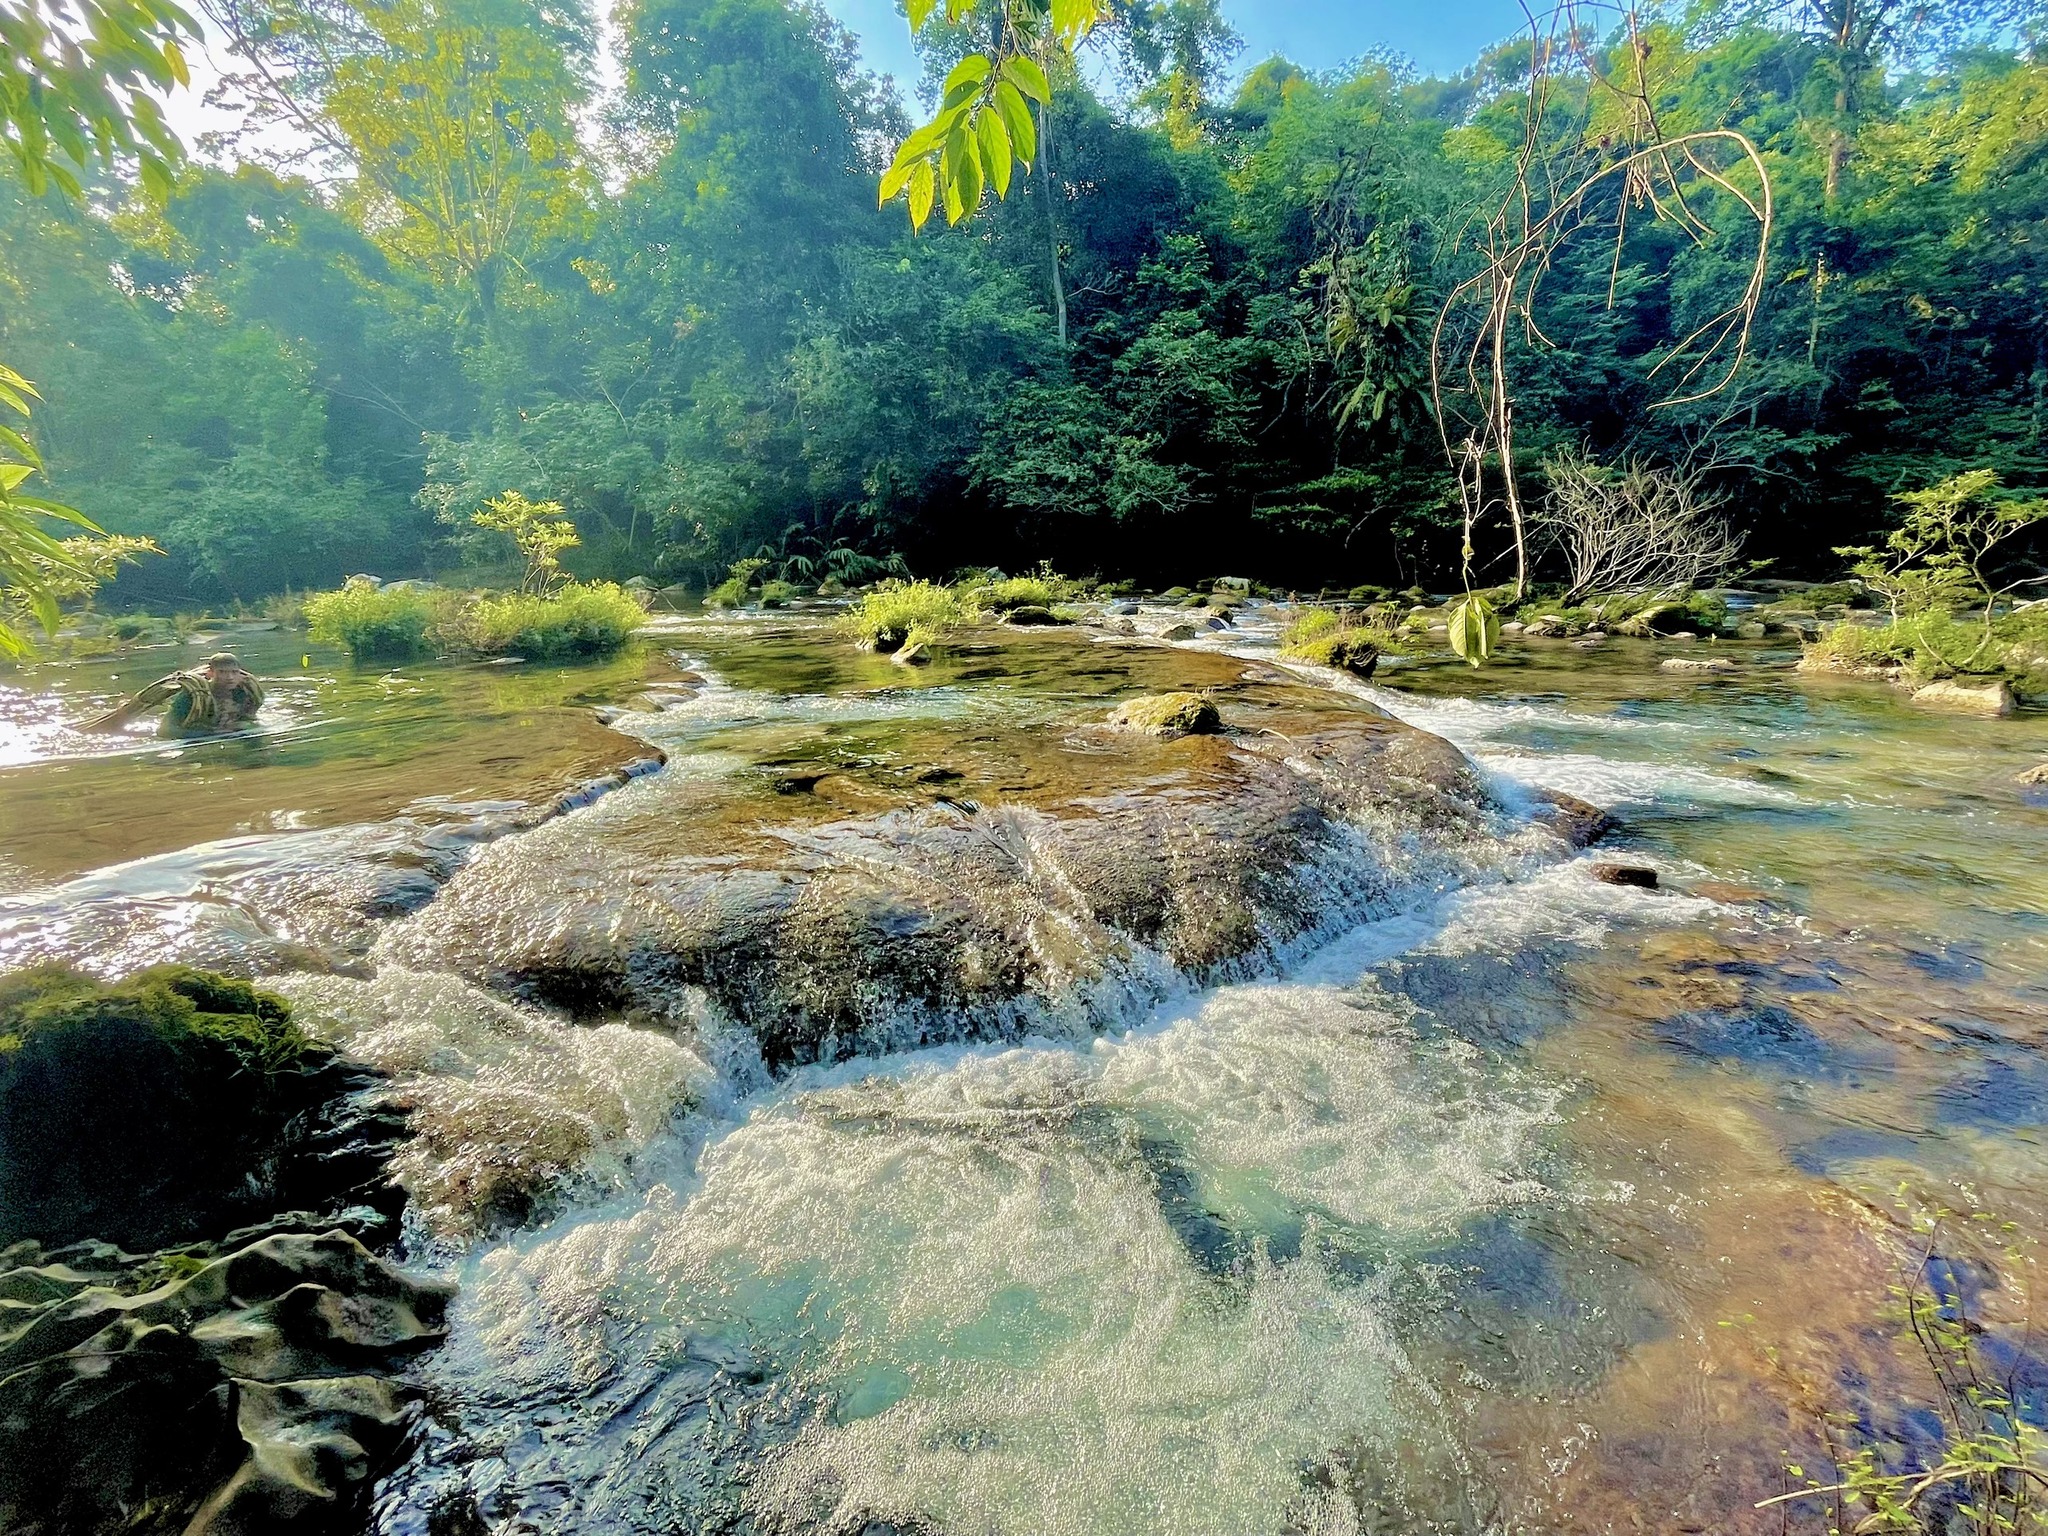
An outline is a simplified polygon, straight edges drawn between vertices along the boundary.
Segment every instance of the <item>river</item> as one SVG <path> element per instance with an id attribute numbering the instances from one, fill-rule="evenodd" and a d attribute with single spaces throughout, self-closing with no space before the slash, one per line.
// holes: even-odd
<path id="1" fill-rule="evenodd" d="M 1453 742 L 1477 762 L 1499 811 L 1468 848 L 1391 825 L 1309 873 L 1316 914 L 1203 988 L 1141 952 L 1052 1005 L 946 1040 L 927 1021 L 780 1058 L 709 992 L 627 965 L 617 996 L 495 979 L 500 941 L 558 958 L 670 921 L 690 880 L 844 860 L 845 826 L 963 804 L 1029 861 L 1045 854 L 1025 810 L 1086 787 L 1103 750 L 1075 721 L 1131 686 L 1275 675 L 1273 610 L 1249 609 L 1238 626 L 1181 646 L 1037 636 L 1023 666 L 985 648 L 915 675 L 844 648 L 817 615 L 670 622 L 626 659 L 587 671 L 431 668 L 360 674 L 282 634 L 242 637 L 277 700 L 254 741 L 105 747 L 63 730 L 155 658 L 43 666 L 0 688 L 0 964 L 56 956 L 110 971 L 174 953 L 254 970 L 295 1000 L 301 1018 L 397 1077 L 415 1108 L 409 1259 L 461 1281 L 451 1340 L 419 1367 L 428 1405 L 411 1459 L 377 1493 L 379 1531 L 996 1533 L 1773 1530 L 1826 1411 L 1886 1446 L 1925 1440 L 1924 1396 L 1885 1309 L 1918 1252 L 1912 1219 L 1934 1208 L 2010 1222 L 2019 1241 L 2044 1231 L 2048 1110 L 2048 792 L 2016 783 L 2048 750 L 2048 719 L 1962 720 L 1917 711 L 1876 686 L 1794 677 L 1786 654 L 1740 644 L 1733 674 L 1660 673 L 1661 645 L 1521 643 L 1486 668 L 1390 663 L 1373 682 L 1308 675 Z M 1539 831 L 1539 790 L 1567 791 L 1611 812 L 1618 830 L 1582 853 Z M 653 748 L 667 764 L 543 823 L 534 806 Z M 1080 939 L 1026 913 L 1034 964 L 1077 974 Z M 1987 1318 L 2018 1318 L 2027 1262 L 1978 1284 Z M 1595 879 L 1614 860 L 1656 870 L 1657 890 Z M 1176 794 L 1168 766 L 1115 794 Z M 593 703 L 640 698 L 606 731 Z"/>

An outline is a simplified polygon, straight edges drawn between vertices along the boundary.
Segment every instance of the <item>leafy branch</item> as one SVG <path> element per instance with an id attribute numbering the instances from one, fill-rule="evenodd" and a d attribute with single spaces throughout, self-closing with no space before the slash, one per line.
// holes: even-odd
<path id="1" fill-rule="evenodd" d="M 1044 61 L 1056 50 L 1068 57 L 1105 15 L 1101 0 L 994 0 L 994 43 L 962 58 L 945 78 L 938 112 L 904 139 L 881 182 L 879 197 L 884 204 L 900 196 L 907 205 L 914 228 L 922 228 L 936 208 L 943 208 L 949 224 L 958 224 L 978 211 L 986 189 L 1007 200 L 1016 163 L 1029 169 L 1037 158 L 1039 138 L 1031 103 L 1042 113 L 1051 106 L 1051 86 Z M 908 17 L 913 34 L 923 30 L 939 10 L 939 0 L 908 0 Z M 944 0 L 945 21 L 955 25 L 972 20 L 985 7 L 976 0 Z"/>

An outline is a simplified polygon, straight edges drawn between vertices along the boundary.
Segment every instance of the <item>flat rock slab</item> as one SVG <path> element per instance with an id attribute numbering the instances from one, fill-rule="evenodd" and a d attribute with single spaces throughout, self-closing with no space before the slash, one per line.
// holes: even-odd
<path id="1" fill-rule="evenodd" d="M 1493 856 L 1508 819 L 1458 750 L 1351 697 L 1282 680 L 1223 655 L 1097 644 L 1081 632 L 1038 630 L 965 652 L 918 675 L 974 687 L 931 694 L 933 715 L 862 715 L 868 695 L 807 693 L 695 742 L 695 754 L 581 812 L 482 850 L 431 905 L 384 932 L 375 959 L 456 973 L 498 991 L 592 1016 L 624 1010 L 658 1014 L 693 987 L 754 1036 L 772 1068 L 945 1038 L 1100 1029 L 1184 976 L 1207 982 L 1267 965 L 1285 947 L 1387 910 L 1398 894 Z M 1221 733 L 1163 740 L 1105 723 L 1118 704 L 1164 690 L 1204 693 L 1219 712 Z M 859 667 L 848 649 L 800 665 L 809 688 Z M 728 676 L 765 663 L 737 656 L 710 660 Z M 843 644 L 815 631 L 800 643 L 825 649 Z M 800 775 L 807 793 L 776 792 Z"/>
<path id="2" fill-rule="evenodd" d="M 1916 689 L 1910 699 L 1916 706 L 1950 712 L 1997 718 L 2009 717 L 2016 709 L 2015 697 L 2010 687 L 2002 681 L 1986 683 L 1968 683 L 1957 681 L 1936 681 Z"/>

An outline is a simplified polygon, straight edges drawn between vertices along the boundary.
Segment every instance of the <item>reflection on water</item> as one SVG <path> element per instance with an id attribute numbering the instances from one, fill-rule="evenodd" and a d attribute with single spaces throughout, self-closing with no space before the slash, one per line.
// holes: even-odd
<path id="1" fill-rule="evenodd" d="M 217 739 L 161 740 L 148 719 L 112 735 L 85 735 L 74 728 L 166 672 L 194 664 L 208 646 L 156 646 L 91 661 L 50 661 L 0 674 L 0 892 L 58 881 L 86 870 L 225 838 L 383 819 L 424 795 L 459 801 L 541 799 L 630 758 L 631 745 L 598 725 L 584 705 L 625 697 L 676 668 L 665 649 L 647 643 L 605 663 L 567 668 L 425 663 L 392 670 L 353 667 L 345 657 L 292 634 L 258 631 L 230 637 L 241 660 L 259 675 L 268 696 L 253 731 Z"/>
<path id="2" fill-rule="evenodd" d="M 397 1075 L 419 1109 L 404 1174 L 421 1201 L 415 1254 L 461 1276 L 454 1340 L 423 1366 L 434 1406 L 413 1460 L 379 1491 L 381 1530 L 934 1533 L 1779 1530 L 1786 1460 L 1813 1461 L 1813 1404 L 1897 1415 L 1909 1383 L 1880 1317 L 1901 1246 L 1887 1215 L 1896 1190 L 2047 1227 L 2048 800 L 2013 781 L 2048 752 L 2048 720 L 1959 721 L 1910 710 L 1882 690 L 1794 678 L 1771 652 L 1734 646 L 1741 670 L 1702 680 L 1658 672 L 1651 645 L 1513 647 L 1490 669 L 1406 664 L 1353 691 L 1471 751 L 1514 805 L 1532 787 L 1572 791 L 1616 812 L 1622 831 L 1584 857 L 1504 850 L 1456 889 L 1425 888 L 1269 977 L 1168 999 L 1137 1027 L 1108 1037 L 898 1053 L 768 1078 L 742 1027 L 696 997 L 583 1025 L 411 969 L 286 980 L 305 1017 Z M 751 840 L 951 794 L 1032 801 L 1086 778 L 1090 760 L 1068 724 L 1133 679 L 1228 688 L 1237 655 L 1270 660 L 1273 627 L 1254 609 L 1238 627 L 1172 651 L 1041 635 L 1006 654 L 971 649 L 916 675 L 832 643 L 812 620 L 678 626 L 704 677 L 618 724 L 670 753 L 672 781 L 629 791 L 590 825 L 673 811 L 646 849 L 738 857 Z M 464 725 L 433 771 L 478 753 L 499 724 L 641 676 L 626 668 L 511 699 L 437 694 Z M 243 793 L 288 812 L 299 780 L 154 761 L 156 792 L 186 795 L 203 830 Z M 117 797 L 147 758 L 20 768 L 13 785 L 63 801 L 38 779 L 90 766 Z M 1659 891 L 1601 884 L 1591 865 L 1617 856 L 1658 870 Z M 319 901 L 290 891 L 276 905 L 312 928 Z M 574 844 L 575 815 L 535 847 Z"/>

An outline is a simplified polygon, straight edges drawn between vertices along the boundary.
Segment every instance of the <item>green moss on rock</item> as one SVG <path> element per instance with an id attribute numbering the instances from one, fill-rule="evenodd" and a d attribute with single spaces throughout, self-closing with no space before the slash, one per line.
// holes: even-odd
<path id="1" fill-rule="evenodd" d="M 112 985 L 55 965 L 0 976 L 0 1243 L 20 1238 L 58 1244 L 92 1236 L 136 1249 L 187 1240 L 278 1210 L 287 1128 L 346 1089 L 347 1068 L 293 1025 L 286 1002 L 237 980 L 176 966 L 158 967 Z"/>
<path id="2" fill-rule="evenodd" d="M 1220 730 L 1220 717 L 1214 704 L 1200 693 L 1172 692 L 1129 700 L 1112 713 L 1109 723 L 1118 728 L 1139 731 L 1163 739 L 1173 739 L 1194 734 L 1213 734 Z"/>

